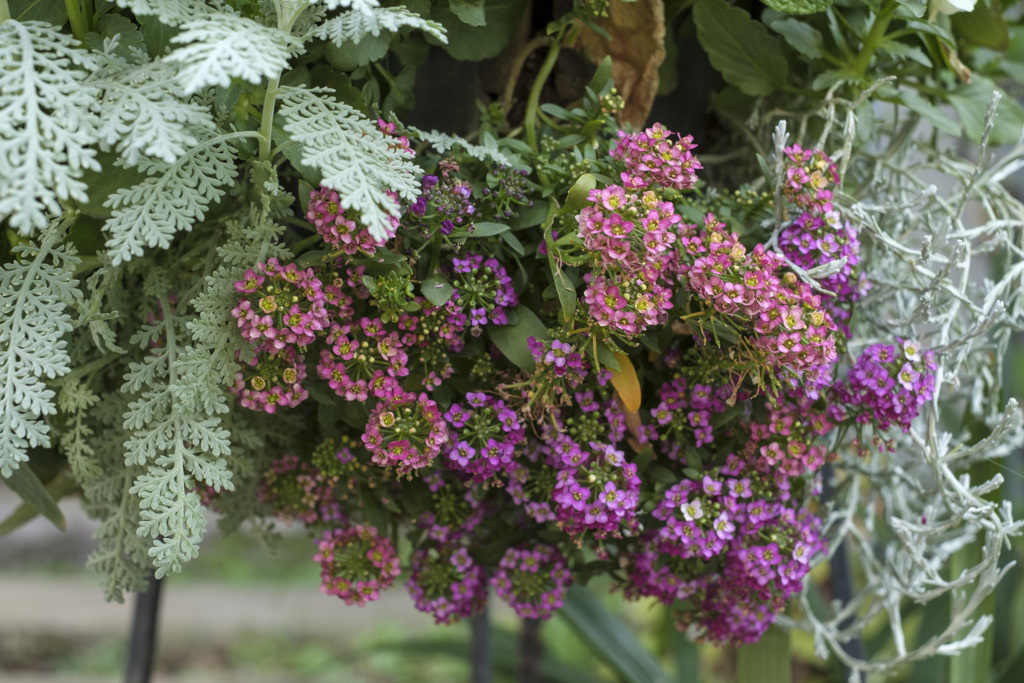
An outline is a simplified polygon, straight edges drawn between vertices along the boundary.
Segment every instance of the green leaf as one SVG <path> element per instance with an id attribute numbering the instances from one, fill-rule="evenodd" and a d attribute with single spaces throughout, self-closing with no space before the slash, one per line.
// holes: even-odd
<path id="1" fill-rule="evenodd" d="M 788 67 L 779 44 L 768 32 L 764 26 L 751 18 L 747 12 L 739 8 L 730 6 L 725 0 L 698 0 L 694 9 L 698 40 L 706 52 L 713 67 L 720 72 L 725 80 L 750 95 L 766 95 L 784 86 L 788 77 Z"/>
<path id="2" fill-rule="evenodd" d="M 948 99 L 961 120 L 965 134 L 973 141 L 979 141 L 984 128 L 984 121 L 992 93 L 997 88 L 993 82 L 976 74 L 969 83 L 948 94 Z M 990 142 L 997 145 L 1016 142 L 1024 126 L 1024 111 L 1016 101 L 1000 89 L 1003 96 L 997 108 L 997 115 L 991 135 Z"/>
<path id="3" fill-rule="evenodd" d="M 590 88 L 600 96 L 603 90 L 612 82 L 612 73 L 613 63 L 610 55 L 606 55 L 599 64 L 589 84 Z"/>
<path id="4" fill-rule="evenodd" d="M 432 8 L 431 17 L 445 28 L 448 38 L 448 44 L 443 47 L 453 58 L 463 61 L 477 61 L 497 56 L 507 46 L 519 23 L 527 4 L 526 0 L 486 0 L 486 25 L 472 26 L 463 21 L 450 7 L 439 6 Z M 435 38 L 428 37 L 428 42 L 439 44 Z"/>
<path id="5" fill-rule="evenodd" d="M 83 173 L 82 180 L 88 184 L 88 201 L 79 203 L 79 208 L 84 214 L 98 218 L 108 218 L 112 216 L 113 210 L 104 204 L 110 196 L 121 190 L 126 190 L 144 181 L 148 176 L 138 168 L 119 166 L 114 163 L 118 158 L 118 154 L 99 152 L 96 158 L 102 166 L 102 170 L 90 170 Z"/>
<path id="6" fill-rule="evenodd" d="M 59 28 L 67 23 L 67 12 L 65 2 L 61 0 L 9 0 L 10 17 L 20 22 L 31 21 L 41 21 L 55 26 Z"/>
<path id="7" fill-rule="evenodd" d="M 954 34 L 972 44 L 1000 51 L 1006 50 L 1009 46 L 1010 37 L 1007 25 L 1002 16 L 1000 8 L 985 0 L 981 0 L 971 12 L 959 12 L 951 16 L 952 29 Z"/>
<path id="8" fill-rule="evenodd" d="M 521 369 L 531 372 L 535 369 L 535 362 L 527 343 L 530 336 L 547 342 L 550 338 L 543 323 L 532 310 L 525 306 L 518 306 L 513 311 L 517 322 L 513 325 L 489 325 L 487 328 L 490 339 L 506 358 Z"/>
<path id="9" fill-rule="evenodd" d="M 525 256 L 525 248 L 521 241 L 511 232 L 507 231 L 500 234 L 501 238 L 505 241 L 508 246 L 520 256 Z"/>
<path id="10" fill-rule="evenodd" d="M 435 270 L 424 280 L 421 286 L 421 291 L 426 299 L 434 305 L 440 307 L 444 305 L 452 296 L 454 292 L 454 288 L 440 271 Z"/>
<path id="11" fill-rule="evenodd" d="M 577 304 L 577 296 L 574 284 L 567 274 L 565 270 L 552 255 L 551 245 L 549 245 L 549 266 L 551 271 L 555 289 L 560 303 L 564 322 L 568 322 L 572 320 L 576 310 Z"/>
<path id="12" fill-rule="evenodd" d="M 339 45 L 333 42 L 328 42 L 325 47 L 324 56 L 328 64 L 341 71 L 349 71 L 382 59 L 387 54 L 392 36 L 387 32 L 383 32 L 376 36 L 367 34 L 360 42 L 349 41 Z"/>
<path id="13" fill-rule="evenodd" d="M 519 209 L 519 216 L 510 221 L 512 230 L 517 230 L 538 225 L 544 222 L 547 215 L 548 207 L 548 202 L 545 200 L 537 199 L 533 201 L 533 206 L 529 206 Z"/>
<path id="14" fill-rule="evenodd" d="M 737 648 L 737 669 L 736 680 L 746 683 L 784 683 L 792 681 L 790 646 L 790 634 L 775 626 L 771 626 L 758 642 Z"/>
<path id="15" fill-rule="evenodd" d="M 23 465 L 13 471 L 9 477 L 4 478 L 5 484 L 27 504 L 33 507 L 62 531 L 66 529 L 66 520 L 50 493 L 37 476 L 27 465 Z"/>
<path id="16" fill-rule="evenodd" d="M 574 584 L 569 588 L 563 608 L 558 612 L 572 627 L 577 634 L 588 646 L 593 654 L 611 667 L 621 678 L 629 683 L 668 683 L 671 679 L 658 662 L 641 644 L 631 630 L 619 619 L 608 611 L 593 593 L 584 587 Z"/>
<path id="17" fill-rule="evenodd" d="M 834 4 L 835 0 L 761 0 L 768 6 L 780 12 L 797 15 L 804 15 L 822 12 Z"/>
<path id="18" fill-rule="evenodd" d="M 823 58 L 825 53 L 823 37 L 819 31 L 805 22 L 791 18 L 786 18 L 774 21 L 770 24 L 770 28 L 781 35 L 790 46 L 805 56 L 814 59 Z"/>
<path id="19" fill-rule="evenodd" d="M 906 89 L 900 91 L 899 97 L 903 104 L 926 120 L 938 129 L 956 137 L 961 136 L 961 128 L 956 122 L 937 107 L 931 104 L 918 95 L 914 90 Z"/>
<path id="20" fill-rule="evenodd" d="M 489 222 L 479 222 L 473 224 L 473 231 L 466 234 L 471 237 L 487 237 L 494 236 L 509 230 L 509 226 L 497 223 Z"/>
<path id="21" fill-rule="evenodd" d="M 485 0 L 449 0 L 449 6 L 452 12 L 463 22 L 471 26 L 481 27 L 487 25 L 485 9 Z"/>
<path id="22" fill-rule="evenodd" d="M 589 192 L 596 188 L 597 181 L 594 175 L 587 173 L 579 177 L 573 186 L 569 191 L 565 204 L 559 209 L 558 214 L 577 214 L 587 205 Z"/>

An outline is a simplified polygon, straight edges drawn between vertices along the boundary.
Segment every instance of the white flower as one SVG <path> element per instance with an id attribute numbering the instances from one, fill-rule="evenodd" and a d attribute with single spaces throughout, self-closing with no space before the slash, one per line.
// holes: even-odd
<path id="1" fill-rule="evenodd" d="M 930 0 L 930 9 L 933 16 L 937 12 L 949 15 L 959 12 L 972 12 L 978 0 Z"/>

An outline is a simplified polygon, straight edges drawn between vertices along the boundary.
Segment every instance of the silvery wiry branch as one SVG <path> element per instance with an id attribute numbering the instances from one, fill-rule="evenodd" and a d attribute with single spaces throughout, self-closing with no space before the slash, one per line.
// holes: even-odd
<path id="1" fill-rule="evenodd" d="M 1002 398 L 1002 363 L 1013 331 L 1024 329 L 1024 206 L 1000 183 L 1024 164 L 1024 143 L 991 160 L 987 140 L 996 108 L 994 99 L 975 162 L 938 149 L 923 136 L 904 135 L 906 116 L 893 117 L 892 127 L 877 116 L 872 138 L 878 145 L 849 158 L 842 207 L 847 218 L 859 227 L 871 290 L 861 302 L 853 322 L 854 357 L 863 344 L 913 339 L 937 353 L 936 393 L 907 434 L 894 429 L 883 435 L 889 442 L 866 449 L 840 446 L 834 484 L 843 493 L 827 505 L 827 523 L 832 551 L 845 542 L 860 580 L 848 602 L 823 609 L 807 587 L 802 597 L 802 618 L 784 620 L 785 625 L 811 630 L 820 656 L 833 652 L 850 670 L 852 682 L 867 673 L 888 673 L 905 664 L 938 655 L 952 655 L 980 643 L 993 618 L 974 613 L 1010 567 L 999 563 L 1000 552 L 1021 529 L 1009 506 L 988 498 L 1002 483 L 1002 475 L 976 481 L 966 474 L 971 463 L 1007 457 L 1024 444 L 1024 430 L 1017 400 Z M 949 619 L 940 633 L 918 643 L 902 629 L 907 606 L 950 596 Z M 876 660 L 852 657 L 844 646 L 880 619 L 887 619 L 895 651 Z M 953 552 L 980 540 L 980 561 L 954 576 L 948 564 Z M 849 138 L 829 139 L 834 148 L 848 149 Z M 839 116 L 833 108 L 822 116 Z M 974 433 L 962 426 L 973 422 Z"/>

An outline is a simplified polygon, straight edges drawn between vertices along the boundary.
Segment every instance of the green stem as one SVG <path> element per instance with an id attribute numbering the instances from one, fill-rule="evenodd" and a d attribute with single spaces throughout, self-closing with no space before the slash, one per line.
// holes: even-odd
<path id="1" fill-rule="evenodd" d="M 259 146 L 259 160 L 263 162 L 271 161 L 272 130 L 273 126 L 274 111 L 280 80 L 279 76 L 272 79 L 268 84 L 263 104 L 260 134 L 261 136 Z"/>
<path id="2" fill-rule="evenodd" d="M 540 97 L 543 87 L 552 71 L 557 60 L 561 46 L 561 41 L 567 26 L 562 26 L 551 45 L 548 54 L 535 79 L 529 94 L 524 124 L 528 144 L 534 151 L 538 151 L 536 131 Z"/>
<path id="3" fill-rule="evenodd" d="M 861 78 L 865 75 L 875 51 L 882 43 L 893 15 L 898 6 L 896 0 L 888 0 L 875 19 L 860 51 L 855 58 L 853 65 L 854 72 Z"/>
<path id="4" fill-rule="evenodd" d="M 94 0 L 83 0 L 82 11 L 86 28 L 90 31 L 95 28 L 95 19 Z"/>
<path id="5" fill-rule="evenodd" d="M 7 20 L 12 18 L 7 0 L 0 0 L 0 23 Z"/>
<path id="6" fill-rule="evenodd" d="M 65 0 L 65 4 L 67 11 L 70 25 L 74 36 L 79 42 L 84 44 L 86 35 L 88 31 L 79 6 L 77 0 Z"/>

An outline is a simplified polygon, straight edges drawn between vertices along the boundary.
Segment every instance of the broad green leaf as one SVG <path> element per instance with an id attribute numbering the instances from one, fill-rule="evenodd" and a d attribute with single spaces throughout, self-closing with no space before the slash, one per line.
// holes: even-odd
<path id="1" fill-rule="evenodd" d="M 507 46 L 519 23 L 527 4 L 526 0 L 487 0 L 485 9 L 486 13 L 486 26 L 472 26 L 466 23 L 449 7 L 442 5 L 435 6 L 431 12 L 431 18 L 443 25 L 448 37 L 448 43 L 444 48 L 453 58 L 463 61 L 475 61 L 495 57 Z M 428 41 L 436 44 L 435 39 L 431 37 Z"/>
<path id="2" fill-rule="evenodd" d="M 25 502 L 33 507 L 62 531 L 66 529 L 66 520 L 50 493 L 29 466 L 21 466 L 13 471 L 9 477 L 4 478 L 5 484 Z"/>
<path id="3" fill-rule="evenodd" d="M 481 27 L 487 25 L 485 9 L 485 4 L 486 0 L 449 0 L 449 6 L 452 12 L 462 21 L 470 26 Z"/>
<path id="4" fill-rule="evenodd" d="M 426 299 L 436 306 L 441 307 L 450 299 L 454 292 L 454 288 L 443 274 L 435 269 L 424 281 L 421 286 L 421 291 Z"/>
<path id="5" fill-rule="evenodd" d="M 89 194 L 88 201 L 79 203 L 79 208 L 84 214 L 98 218 L 108 218 L 112 216 L 113 210 L 109 207 L 103 205 L 109 197 L 119 191 L 128 189 L 142 182 L 148 177 L 146 173 L 137 168 L 114 164 L 118 155 L 111 152 L 107 153 L 101 152 L 97 154 L 97 159 L 103 170 L 93 170 L 85 172 L 82 177 L 83 181 L 87 183 L 89 188 Z"/>
<path id="6" fill-rule="evenodd" d="M 512 310 L 517 320 L 516 325 L 489 325 L 487 329 L 490 339 L 506 358 L 521 369 L 532 372 L 535 367 L 535 361 L 528 345 L 528 339 L 532 337 L 545 341 L 550 339 L 547 330 L 542 322 L 531 309 L 525 306 L 519 306 Z"/>
<path id="7" fill-rule="evenodd" d="M 1006 50 L 1009 46 L 1009 31 L 998 4 L 990 1 L 982 0 L 975 5 L 972 12 L 959 12 L 951 16 L 952 29 L 954 34 L 972 44 L 1000 51 Z"/>
<path id="8" fill-rule="evenodd" d="M 961 120 L 965 134 L 972 140 L 979 141 L 984 128 L 984 121 L 992 93 L 997 88 L 991 81 L 976 74 L 971 83 L 963 86 L 948 94 L 948 99 Z M 997 109 L 997 114 L 990 140 L 992 144 L 1009 144 L 1017 141 L 1024 127 L 1024 111 L 1018 103 L 1000 89 L 1003 94 Z"/>
<path id="9" fill-rule="evenodd" d="M 592 653 L 607 664 L 627 683 L 668 683 L 671 679 L 658 662 L 644 647 L 626 625 L 606 609 L 592 592 L 575 583 L 568 590 L 564 606 L 557 614 L 566 619 L 580 637 L 589 647 Z"/>
<path id="10" fill-rule="evenodd" d="M 19 22 L 32 21 L 41 21 L 61 28 L 67 21 L 67 10 L 64 0 L 8 0 L 11 18 Z"/>
<path id="11" fill-rule="evenodd" d="M 564 205 L 558 212 L 560 214 L 577 214 L 587 205 L 589 192 L 596 188 L 597 181 L 594 175 L 587 173 L 579 177 L 570 190 Z"/>
<path id="12" fill-rule="evenodd" d="M 40 509 L 32 503 L 24 502 L 9 515 L 0 525 L 0 538 L 27 523 L 40 514 Z M 72 477 L 62 472 L 44 488 L 51 500 L 55 502 L 65 497 L 78 489 L 78 485 Z M 60 510 L 56 507 L 56 511 L 60 518 L 60 522 L 55 521 L 52 517 L 47 516 L 61 531 L 65 529 L 64 519 Z M 22 467 L 17 472 L 29 469 L 26 467 Z"/>
<path id="13" fill-rule="evenodd" d="M 694 18 L 699 42 L 707 53 L 712 65 L 720 72 L 725 80 L 750 95 L 766 95 L 785 85 L 788 77 L 788 66 L 782 54 L 781 47 L 762 24 L 752 19 L 746 11 L 729 5 L 725 0 L 698 0 L 694 8 Z"/>
<path id="14" fill-rule="evenodd" d="M 639 410 L 642 398 L 640 384 L 634 366 L 626 354 L 616 352 L 615 356 L 619 366 L 618 370 L 613 370 L 611 381 L 618 394 L 627 410 L 634 413 Z"/>
<path id="15" fill-rule="evenodd" d="M 758 642 L 737 648 L 737 671 L 736 680 L 745 683 L 787 683 L 792 681 L 790 646 L 790 634 L 773 625 L 766 632 Z"/>
<path id="16" fill-rule="evenodd" d="M 761 0 L 768 6 L 778 11 L 796 15 L 804 15 L 822 12 L 834 4 L 835 0 Z"/>
<path id="17" fill-rule="evenodd" d="M 961 136 L 961 129 L 959 125 L 937 107 L 931 104 L 918 95 L 915 90 L 905 89 L 900 92 L 900 98 L 905 105 L 940 130 L 956 137 Z"/>
<path id="18" fill-rule="evenodd" d="M 781 35 L 790 46 L 805 56 L 814 59 L 822 58 L 824 54 L 824 39 L 820 32 L 806 22 L 791 18 L 786 18 L 774 21 L 770 24 L 770 28 Z"/>

